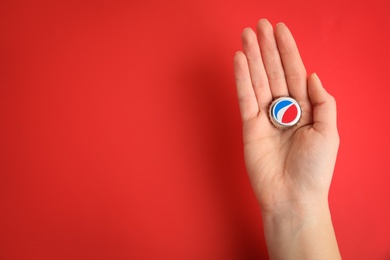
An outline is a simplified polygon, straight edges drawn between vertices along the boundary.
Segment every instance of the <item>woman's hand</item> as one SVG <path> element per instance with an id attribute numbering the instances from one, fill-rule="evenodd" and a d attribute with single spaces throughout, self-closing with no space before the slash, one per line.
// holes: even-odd
<path id="1" fill-rule="evenodd" d="M 338 259 L 339 255 L 331 221 L 327 200 L 339 144 L 339 139 L 336 121 L 336 100 L 325 90 L 316 74 L 312 74 L 307 78 L 306 71 L 291 33 L 284 23 L 278 23 L 274 29 L 268 21 L 264 19 L 257 24 L 257 34 L 250 28 L 245 29 L 242 34 L 243 52 L 237 52 L 234 59 L 234 65 L 237 91 L 243 125 L 244 150 L 246 166 L 250 180 L 262 210 L 267 243 L 271 258 L 296 259 Z M 297 125 L 287 130 L 280 130 L 274 127 L 269 118 L 268 113 L 269 106 L 274 99 L 283 96 L 290 96 L 297 100 L 302 109 L 302 117 Z"/>
<path id="2" fill-rule="evenodd" d="M 313 74 L 307 79 L 306 72 L 294 40 L 288 28 L 282 23 L 276 25 L 275 32 L 268 20 L 260 20 L 257 27 L 257 37 L 252 29 L 246 28 L 242 34 L 243 52 L 237 52 L 235 59 L 235 72 L 237 89 L 243 124 L 244 147 L 247 170 L 256 195 L 263 210 L 272 210 L 276 207 L 297 203 L 327 198 L 329 188 L 334 168 L 339 142 L 336 121 L 336 106 L 334 98 L 326 92 L 317 76 Z M 269 119 L 268 112 L 269 106 L 273 99 L 283 96 L 290 96 L 297 100 L 302 109 L 302 117 L 297 126 L 287 130 L 280 130 L 274 127 Z"/>

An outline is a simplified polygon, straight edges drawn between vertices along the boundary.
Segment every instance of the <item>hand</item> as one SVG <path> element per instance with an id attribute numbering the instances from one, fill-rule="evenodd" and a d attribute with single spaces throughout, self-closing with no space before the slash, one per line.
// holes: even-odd
<path id="1" fill-rule="evenodd" d="M 336 106 L 334 98 L 326 92 L 316 74 L 312 74 L 307 79 L 306 71 L 291 33 L 283 23 L 277 24 L 274 31 L 272 25 L 264 19 L 257 24 L 257 36 L 252 29 L 245 29 L 242 34 L 243 52 L 237 52 L 234 59 L 235 74 L 238 97 L 243 125 L 244 152 L 246 165 L 250 180 L 261 207 L 264 225 L 264 230 L 270 259 L 341 259 L 334 232 L 327 200 L 339 143 L 339 139 L 336 122 Z M 302 117 L 297 125 L 287 130 L 282 131 L 274 127 L 268 117 L 268 109 L 272 100 L 282 96 L 290 96 L 297 100 L 302 109 Z"/>
<path id="2" fill-rule="evenodd" d="M 262 19 L 257 26 L 257 37 L 252 29 L 246 28 L 242 34 L 243 52 L 237 52 L 234 59 L 236 84 L 243 125 L 244 151 L 247 170 L 255 193 L 263 211 L 274 210 L 287 205 L 299 205 L 313 202 L 326 201 L 335 163 L 339 142 L 336 121 L 336 106 L 334 98 L 326 92 L 317 76 L 313 74 L 307 79 L 306 71 L 300 56 L 295 42 L 288 28 L 282 22 L 276 25 L 275 32 L 268 20 Z M 268 115 L 268 108 L 273 99 L 283 96 L 290 96 L 296 99 L 302 108 L 302 117 L 297 126 L 287 130 L 282 131 L 275 128 L 270 121 Z"/>

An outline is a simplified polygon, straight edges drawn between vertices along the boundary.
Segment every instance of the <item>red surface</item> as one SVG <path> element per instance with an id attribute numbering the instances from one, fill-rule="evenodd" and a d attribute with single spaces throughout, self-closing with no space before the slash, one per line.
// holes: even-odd
<path id="1" fill-rule="evenodd" d="M 187 1 L 13 1 L 0 2 L 0 259 L 267 259 L 260 213 L 245 172 L 242 151 L 240 118 L 235 93 L 232 63 L 234 52 L 240 48 L 240 32 L 247 26 L 254 27 L 258 19 L 266 17 L 273 23 L 284 21 L 294 34 L 309 72 L 317 72 L 326 87 L 337 99 L 341 145 L 330 196 L 331 207 L 340 248 L 344 259 L 390 259 L 390 188 L 389 150 L 390 34 L 389 1 L 217 1 L 213 0 Z"/>

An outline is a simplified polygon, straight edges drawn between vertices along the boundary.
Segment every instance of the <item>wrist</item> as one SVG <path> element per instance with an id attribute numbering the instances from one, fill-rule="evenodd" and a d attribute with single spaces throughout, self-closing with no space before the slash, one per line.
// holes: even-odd
<path id="1" fill-rule="evenodd" d="M 320 201 L 301 201 L 298 203 L 288 204 L 262 210 L 262 215 L 264 226 L 265 239 L 269 250 L 270 259 L 340 259 L 336 239 L 334 233 L 330 212 L 327 200 Z M 330 249 L 326 254 L 322 253 Z"/>
<path id="2" fill-rule="evenodd" d="M 307 229 L 316 229 L 318 226 L 326 224 L 326 225 L 331 224 L 331 216 L 327 200 L 321 202 L 315 203 L 301 202 L 277 207 L 272 209 L 262 210 L 262 217 L 264 225 L 264 229 L 266 233 L 274 234 L 286 234 L 284 235 L 296 234 Z"/>
<path id="3" fill-rule="evenodd" d="M 329 213 L 329 206 L 327 198 L 323 198 L 321 199 L 303 200 L 299 200 L 284 202 L 279 202 L 278 204 L 272 205 L 262 206 L 261 209 L 263 219 L 274 220 L 285 220 L 304 221 L 310 218 L 316 217 L 325 214 Z"/>

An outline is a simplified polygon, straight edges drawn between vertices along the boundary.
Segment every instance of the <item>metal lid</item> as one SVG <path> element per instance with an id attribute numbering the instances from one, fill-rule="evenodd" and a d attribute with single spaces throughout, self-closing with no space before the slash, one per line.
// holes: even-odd
<path id="1" fill-rule="evenodd" d="M 301 117 L 302 111 L 300 106 L 296 100 L 290 97 L 282 97 L 273 101 L 271 105 L 269 110 L 269 114 L 271 121 L 274 125 L 276 127 L 280 129 L 284 129 L 289 128 L 297 124 Z"/>

